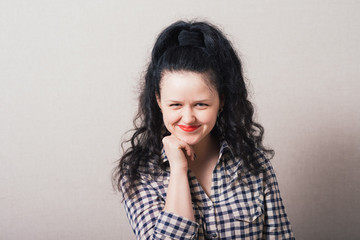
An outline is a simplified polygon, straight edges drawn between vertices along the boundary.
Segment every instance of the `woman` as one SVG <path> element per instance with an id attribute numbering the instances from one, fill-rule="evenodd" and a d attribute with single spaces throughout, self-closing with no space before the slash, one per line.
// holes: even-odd
<path id="1" fill-rule="evenodd" d="M 206 22 L 186 22 L 180 21 L 169 26 L 158 36 L 146 74 L 140 97 L 139 110 L 135 120 L 135 129 L 130 141 L 131 145 L 122 156 L 114 173 L 114 180 L 118 189 L 123 194 L 127 215 L 134 232 L 138 239 L 293 239 L 292 230 L 283 206 L 275 175 L 268 158 L 272 157 L 273 151 L 264 148 L 262 144 L 264 128 L 253 120 L 253 107 L 248 98 L 240 60 L 230 43 L 216 27 Z"/>

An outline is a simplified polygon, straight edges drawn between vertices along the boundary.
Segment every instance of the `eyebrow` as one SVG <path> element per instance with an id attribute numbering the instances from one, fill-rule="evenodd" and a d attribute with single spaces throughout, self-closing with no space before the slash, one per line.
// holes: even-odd
<path id="1" fill-rule="evenodd" d="M 212 98 L 206 98 L 208 99 L 203 99 L 195 100 L 192 102 L 207 102 L 212 100 Z M 169 99 L 169 100 L 164 101 L 166 102 L 182 102 L 182 100 L 178 100 Z"/>

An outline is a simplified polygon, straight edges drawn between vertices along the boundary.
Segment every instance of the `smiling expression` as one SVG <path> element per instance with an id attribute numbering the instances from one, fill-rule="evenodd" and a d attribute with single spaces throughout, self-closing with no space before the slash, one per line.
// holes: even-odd
<path id="1" fill-rule="evenodd" d="M 188 144 L 193 146 L 210 137 L 210 133 L 216 122 L 218 112 L 222 104 L 217 91 L 210 83 L 209 74 L 203 73 L 199 73 L 188 71 L 167 71 L 163 73 L 160 84 L 160 96 L 157 96 L 158 104 L 162 111 L 164 124 L 169 132 Z"/>

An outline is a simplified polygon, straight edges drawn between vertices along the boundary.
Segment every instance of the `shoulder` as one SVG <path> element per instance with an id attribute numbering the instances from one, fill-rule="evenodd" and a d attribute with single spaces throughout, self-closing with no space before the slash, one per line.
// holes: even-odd
<path id="1" fill-rule="evenodd" d="M 166 166 L 167 162 L 165 165 L 165 169 L 164 170 L 159 167 L 155 166 L 152 162 L 147 163 L 149 164 L 143 165 L 139 165 L 137 169 L 137 173 L 138 173 L 140 177 L 131 181 L 129 175 L 124 175 L 120 181 L 122 189 L 124 200 L 129 199 L 138 198 L 144 194 L 144 193 L 148 194 L 150 192 L 163 196 L 165 193 L 164 189 L 166 189 L 168 184 L 170 174 L 168 170 L 167 172 Z M 126 191 L 126 192 L 130 194 L 125 194 L 125 189 L 131 189 L 131 191 Z"/>
<path id="2" fill-rule="evenodd" d="M 260 170 L 259 176 L 261 177 L 268 188 L 271 188 L 276 185 L 277 186 L 278 185 L 276 177 L 275 171 L 269 158 L 267 158 L 265 154 L 262 151 L 258 150 L 257 150 L 255 154 L 256 154 L 256 158 L 261 167 L 261 172 Z"/>

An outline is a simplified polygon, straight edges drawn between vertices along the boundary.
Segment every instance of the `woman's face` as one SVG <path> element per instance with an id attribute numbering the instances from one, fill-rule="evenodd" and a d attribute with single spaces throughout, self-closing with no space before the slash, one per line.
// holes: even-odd
<path id="1" fill-rule="evenodd" d="M 166 71 L 161 78 L 160 87 L 160 96 L 157 96 L 158 104 L 162 111 L 164 124 L 168 131 L 181 140 L 192 146 L 193 146 L 210 137 L 210 133 L 215 124 L 219 110 L 222 106 L 218 93 L 215 87 L 210 84 L 209 75 L 205 73 L 199 73 L 188 71 Z"/>

